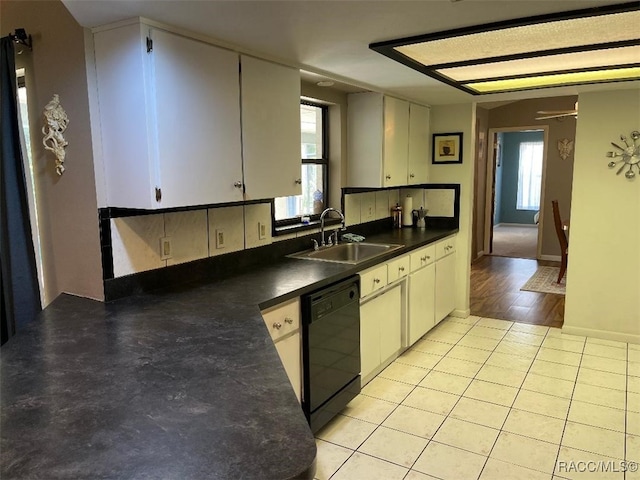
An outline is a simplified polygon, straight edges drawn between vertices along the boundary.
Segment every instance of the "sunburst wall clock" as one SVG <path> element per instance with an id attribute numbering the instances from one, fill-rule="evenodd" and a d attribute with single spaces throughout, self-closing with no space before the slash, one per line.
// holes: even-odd
<path id="1" fill-rule="evenodd" d="M 608 151 L 606 157 L 614 159 L 607 164 L 611 168 L 615 168 L 620 162 L 621 166 L 616 173 L 618 176 L 626 167 L 625 177 L 632 180 L 635 176 L 634 167 L 637 168 L 640 174 L 640 133 L 638 130 L 631 132 L 630 136 L 633 141 L 632 144 L 625 135 L 620 135 L 620 140 L 624 143 L 624 147 L 612 142 L 610 144 L 620 151 Z"/>

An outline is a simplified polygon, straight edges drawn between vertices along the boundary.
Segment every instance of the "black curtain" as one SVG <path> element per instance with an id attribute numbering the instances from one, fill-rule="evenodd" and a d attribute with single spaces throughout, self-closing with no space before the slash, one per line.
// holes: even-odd
<path id="1" fill-rule="evenodd" d="M 38 283 L 27 196 L 26 181 L 20 139 L 20 126 L 18 122 L 18 111 L 14 48 L 13 40 L 9 37 L 1 37 L 0 68 L 0 243 L 1 334 L 2 345 L 19 330 L 34 318 L 41 309 Z"/>

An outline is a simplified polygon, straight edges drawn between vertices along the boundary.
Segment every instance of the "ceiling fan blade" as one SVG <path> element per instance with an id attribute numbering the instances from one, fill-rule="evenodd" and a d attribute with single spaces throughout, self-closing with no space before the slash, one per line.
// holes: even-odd
<path id="1" fill-rule="evenodd" d="M 542 120 L 558 118 L 562 118 L 572 116 L 577 117 L 577 112 L 571 112 L 569 113 L 564 113 L 551 115 L 547 115 L 539 117 L 535 117 L 536 120 Z"/>
<path id="2" fill-rule="evenodd" d="M 567 110 L 549 111 L 537 111 L 536 113 L 540 115 L 547 115 L 566 114 L 572 114 L 577 112 L 577 110 L 575 109 L 565 109 Z"/>

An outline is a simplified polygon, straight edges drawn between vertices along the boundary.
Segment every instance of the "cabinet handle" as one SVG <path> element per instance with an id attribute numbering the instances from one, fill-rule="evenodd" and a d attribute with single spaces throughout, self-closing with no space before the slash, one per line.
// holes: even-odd
<path id="1" fill-rule="evenodd" d="M 282 328 L 282 324 L 278 322 L 274 322 L 273 327 L 278 330 Z"/>
<path id="2" fill-rule="evenodd" d="M 406 271 L 405 270 L 405 269 L 402 265 L 400 268 L 399 266 L 399 271 L 402 272 Z"/>
<path id="3" fill-rule="evenodd" d="M 157 187 L 155 187 L 155 198 L 157 202 L 160 202 L 162 198 L 162 193 L 161 188 Z"/>
<path id="4" fill-rule="evenodd" d="M 380 283 L 380 279 L 376 278 L 373 279 L 375 280 L 373 280 L 375 284 L 379 284 Z"/>
<path id="5" fill-rule="evenodd" d="M 293 323 L 293 319 L 288 317 L 287 317 L 284 319 L 285 323 L 286 323 L 290 325 Z"/>
<path id="6" fill-rule="evenodd" d="M 391 175 L 387 174 L 385 178 L 387 179 L 385 180 L 390 180 L 391 179 Z"/>
<path id="7" fill-rule="evenodd" d="M 296 179 L 295 182 L 295 184 L 301 185 L 302 184 L 302 180 L 300 179 Z"/>
<path id="8" fill-rule="evenodd" d="M 430 256 L 426 256 L 426 259 L 430 259 L 431 257 Z"/>
<path id="9" fill-rule="evenodd" d="M 422 258 L 421 256 L 421 261 L 424 262 L 426 262 L 429 257 L 427 256 L 423 256 Z"/>
<path id="10" fill-rule="evenodd" d="M 412 173 L 410 173 L 409 177 L 412 178 L 414 178 L 416 176 Z"/>
<path id="11" fill-rule="evenodd" d="M 239 188 L 243 187 L 242 186 L 242 182 L 238 181 L 234 182 L 234 187 Z"/>

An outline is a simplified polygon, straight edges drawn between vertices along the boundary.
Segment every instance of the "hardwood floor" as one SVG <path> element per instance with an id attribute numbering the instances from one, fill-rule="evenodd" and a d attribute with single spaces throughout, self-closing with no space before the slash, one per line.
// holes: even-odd
<path id="1" fill-rule="evenodd" d="M 557 266 L 559 262 L 550 262 L 528 259 L 491 256 L 485 255 L 471 265 L 470 311 L 472 315 L 554 327 L 561 327 L 563 323 L 564 311 L 564 295 L 520 291 L 520 287 L 531 277 L 539 265 Z"/>

